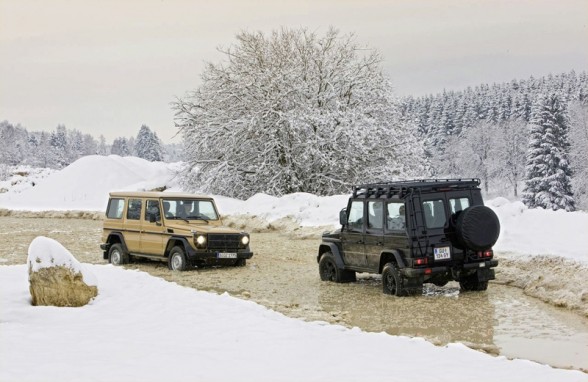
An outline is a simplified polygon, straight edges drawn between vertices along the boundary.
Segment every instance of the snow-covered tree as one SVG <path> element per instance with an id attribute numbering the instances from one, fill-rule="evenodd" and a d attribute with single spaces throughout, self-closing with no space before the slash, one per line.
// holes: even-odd
<path id="1" fill-rule="evenodd" d="M 417 141 L 414 126 L 402 120 L 388 80 L 383 75 L 380 66 L 381 58 L 377 51 L 360 48 L 352 36 L 343 36 L 331 28 L 323 37 L 304 29 L 296 30 L 283 29 L 269 34 L 243 32 L 237 35 L 237 43 L 223 52 L 227 61 L 217 64 L 208 64 L 202 74 L 202 86 L 174 104 L 175 121 L 183 137 L 188 167 L 184 173 L 184 185 L 187 189 L 221 193 L 231 196 L 245 198 L 259 192 L 277 195 L 296 192 L 323 194 L 347 192 L 350 184 L 427 174 L 422 145 Z"/>
<path id="2" fill-rule="evenodd" d="M 569 120 L 568 113 L 560 95 L 555 92 L 539 97 L 533 107 L 530 125 L 530 136 L 527 154 L 525 182 L 525 188 L 523 194 L 523 202 L 531 208 L 538 207 L 555 210 L 562 209 L 569 211 L 575 210 L 575 204 L 571 187 L 571 171 L 568 157 L 570 146 L 568 140 Z"/>
<path id="3" fill-rule="evenodd" d="M 68 145 L 67 128 L 63 125 L 58 125 L 55 131 L 51 133 L 49 143 L 51 149 L 50 154 L 49 162 L 49 166 L 52 167 L 62 168 L 66 166 L 70 163 L 68 156 L 69 150 Z"/>
<path id="4" fill-rule="evenodd" d="M 108 151 L 109 152 L 106 146 L 106 140 L 104 136 L 102 135 L 99 136 L 99 137 L 97 149 L 97 154 L 100 155 L 104 156 L 108 155 Z"/>
<path id="5" fill-rule="evenodd" d="M 37 165 L 44 168 L 51 167 L 52 163 L 52 157 L 53 151 L 51 145 L 50 146 L 51 134 L 49 133 L 41 132 L 38 137 L 38 144 L 35 151 L 35 161 L 32 165 Z"/>
<path id="6" fill-rule="evenodd" d="M 84 150 L 84 139 L 82 133 L 78 130 L 75 129 L 67 131 L 67 162 L 68 164 L 72 163 L 78 159 L 82 156 L 85 155 Z"/>
<path id="7" fill-rule="evenodd" d="M 82 150 L 82 154 L 80 155 L 94 155 L 98 154 L 98 144 L 96 140 L 92 135 L 88 134 L 84 134 L 83 137 Z"/>
<path id="8" fill-rule="evenodd" d="M 30 155 L 28 150 L 29 138 L 27 130 L 18 125 L 16 127 L 7 121 L 2 121 L 0 124 L 0 163 L 11 165 L 19 164 Z"/>
<path id="9" fill-rule="evenodd" d="M 452 177 L 473 177 L 480 178 L 484 187 L 485 192 L 488 193 L 490 183 L 494 177 L 496 172 L 498 157 L 497 153 L 496 140 L 498 130 L 498 126 L 487 121 L 480 121 L 472 127 L 463 132 L 460 136 L 452 136 L 447 142 L 445 150 L 435 157 L 439 174 Z"/>
<path id="10" fill-rule="evenodd" d="M 162 144 L 156 133 L 152 132 L 150 128 L 146 125 L 142 125 L 139 131 L 134 144 L 134 151 L 137 157 L 145 159 L 149 161 L 162 161 L 163 157 Z"/>
<path id="11" fill-rule="evenodd" d="M 498 131 L 495 142 L 496 146 L 496 154 L 497 177 L 505 178 L 513 189 L 514 196 L 518 198 L 518 185 L 523 180 L 525 172 L 526 154 L 528 143 L 528 134 L 525 122 L 521 120 L 512 120 L 504 122 Z"/>
<path id="12" fill-rule="evenodd" d="M 574 102 L 570 107 L 570 141 L 571 145 L 570 158 L 572 168 L 574 176 L 572 184 L 578 207 L 584 210 L 588 210 L 588 99 L 586 103 Z"/>
<path id="13" fill-rule="evenodd" d="M 164 161 L 169 163 L 174 162 L 179 162 L 184 160 L 184 153 L 183 144 L 173 143 L 163 145 L 164 155 Z"/>
<path id="14" fill-rule="evenodd" d="M 115 138 L 112 145 L 110 153 L 114 155 L 125 156 L 130 156 L 131 152 L 128 146 L 128 143 L 127 138 L 123 137 L 118 137 L 120 138 Z"/>

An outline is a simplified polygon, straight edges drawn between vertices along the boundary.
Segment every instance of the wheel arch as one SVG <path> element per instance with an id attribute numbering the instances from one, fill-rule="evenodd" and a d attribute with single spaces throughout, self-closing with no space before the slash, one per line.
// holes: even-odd
<path id="1" fill-rule="evenodd" d="M 342 269 L 346 266 L 345 265 L 338 246 L 334 243 L 326 242 L 322 242 L 319 247 L 319 249 L 317 257 L 317 262 L 319 262 L 322 255 L 326 252 L 330 252 L 333 254 L 337 266 Z"/>
<path id="2" fill-rule="evenodd" d="M 187 238 L 181 237 L 173 236 L 168 240 L 164 254 L 164 258 L 169 258 L 169 255 L 172 249 L 176 246 L 180 245 L 183 249 L 185 254 L 187 255 L 189 250 L 190 246 L 186 239 Z"/>
<path id="3" fill-rule="evenodd" d="M 110 233 L 107 239 L 107 245 L 108 243 L 110 248 L 113 244 L 121 244 L 122 247 L 124 251 L 128 253 L 128 249 L 125 242 L 123 234 L 120 232 L 114 232 Z"/>
<path id="4" fill-rule="evenodd" d="M 390 262 L 394 263 L 398 269 L 406 268 L 406 266 L 400 252 L 397 250 L 386 250 L 381 252 L 378 273 L 381 274 L 385 265 Z"/>

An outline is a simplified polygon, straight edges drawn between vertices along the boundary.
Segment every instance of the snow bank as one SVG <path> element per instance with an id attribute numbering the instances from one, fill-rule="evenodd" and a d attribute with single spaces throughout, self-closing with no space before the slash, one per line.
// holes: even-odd
<path id="1" fill-rule="evenodd" d="M 588 376 L 578 371 L 562 370 L 524 360 L 509 360 L 480 353 L 460 344 L 438 347 L 418 338 L 397 337 L 382 333 L 369 333 L 318 322 L 310 323 L 288 318 L 251 302 L 181 287 L 144 273 L 105 265 L 92 265 L 91 269 L 98 278 L 101 294 L 84 308 L 33 307 L 29 304 L 26 266 L 0 266 L 0 305 L 3 313 L 0 322 L 0 380 L 69 381 L 87 380 L 100 381 L 125 380 L 156 381 L 231 381 L 310 381 L 391 380 L 408 380 L 417 375 L 423 380 L 456 381 L 455 371 L 459 370 L 459 380 L 492 381 L 510 380 L 531 381 L 588 381 Z"/>
<path id="2" fill-rule="evenodd" d="M 0 195 L 0 207 L 15 210 L 87 210 L 100 211 L 104 210 L 108 199 L 108 193 L 112 191 L 137 190 L 148 190 L 164 186 L 169 187 L 175 185 L 174 180 L 177 164 L 168 164 L 161 162 L 151 162 L 135 157 L 123 157 L 112 155 L 107 157 L 94 155 L 83 157 L 65 168 L 37 181 L 35 186 L 18 192 L 12 190 Z"/>
<path id="3" fill-rule="evenodd" d="M 270 222 L 285 218 L 290 218 L 296 221 L 303 226 L 310 226 L 339 225 L 339 211 L 347 206 L 348 195 L 327 196 L 323 197 L 305 193 L 295 193 L 280 197 L 276 197 L 263 194 L 257 194 L 245 201 L 236 200 L 220 196 L 214 196 L 221 214 L 228 215 L 233 215 L 246 214 L 259 217 Z"/>
<path id="4" fill-rule="evenodd" d="M 588 263 L 588 213 L 581 211 L 571 212 L 546 210 L 542 209 L 529 209 L 521 202 L 511 202 L 504 198 L 496 198 L 485 203 L 495 211 L 499 218 L 501 226 L 501 232 L 498 241 L 494 247 L 496 251 L 518 253 L 534 255 L 556 255 Z"/>

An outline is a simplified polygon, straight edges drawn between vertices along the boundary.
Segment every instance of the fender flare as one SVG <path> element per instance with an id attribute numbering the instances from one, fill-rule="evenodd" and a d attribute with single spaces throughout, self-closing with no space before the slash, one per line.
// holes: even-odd
<path id="1" fill-rule="evenodd" d="M 175 242 L 181 242 L 184 248 L 183 248 L 186 254 L 187 255 L 191 255 L 195 253 L 194 249 L 192 247 L 188 242 L 186 238 L 181 236 L 171 236 L 168 240 L 166 246 L 165 253 L 165 257 L 168 257 L 170 252 L 172 248 L 176 245 Z"/>
<path id="2" fill-rule="evenodd" d="M 406 265 L 402 257 L 400 252 L 397 250 L 383 250 L 380 254 L 379 274 L 380 273 L 381 273 L 384 266 L 388 261 L 386 259 L 393 257 L 397 265 L 398 269 L 402 269 L 406 267 Z"/>
<path id="3" fill-rule="evenodd" d="M 108 237 L 107 239 L 107 243 L 111 246 L 113 244 L 111 239 L 112 237 L 116 237 L 120 240 L 118 240 L 122 246 L 124 251 L 127 253 L 129 253 L 124 237 L 124 235 L 120 232 L 111 232 Z M 106 252 L 107 252 L 110 250 L 108 249 Z"/>
<path id="4" fill-rule="evenodd" d="M 330 251 L 333 255 L 335 259 L 336 264 L 338 268 L 342 269 L 346 268 L 341 254 L 339 248 L 336 243 L 330 242 L 322 242 L 319 246 L 319 251 L 317 257 L 317 263 L 319 262 L 321 257 L 324 252 Z"/>

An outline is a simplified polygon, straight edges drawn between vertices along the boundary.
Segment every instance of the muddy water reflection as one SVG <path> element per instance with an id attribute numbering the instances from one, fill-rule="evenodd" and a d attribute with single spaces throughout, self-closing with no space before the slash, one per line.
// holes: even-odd
<path id="1" fill-rule="evenodd" d="M 384 331 L 390 334 L 424 337 L 437 344 L 445 344 L 449 342 L 463 342 L 475 347 L 497 351 L 494 347 L 493 338 L 495 321 L 494 314 L 494 306 L 490 303 L 488 293 L 479 293 L 459 294 L 459 287 L 449 285 L 442 289 L 436 288 L 425 288 L 424 296 L 400 298 L 384 295 L 381 290 L 381 282 L 379 278 L 366 278 L 358 281 L 354 288 L 345 288 L 345 293 L 340 293 L 335 286 L 324 284 L 319 290 L 319 301 L 322 309 L 329 311 L 343 309 L 346 313 L 346 323 L 371 331 Z"/>
<path id="2" fill-rule="evenodd" d="M 564 310 L 549 306 L 535 299 L 527 297 L 519 289 L 492 284 L 486 293 L 459 293 L 459 284 L 451 283 L 444 287 L 426 286 L 423 296 L 403 298 L 398 298 L 382 295 L 379 277 L 360 278 L 359 283 L 344 285 L 323 284 L 319 289 L 319 303 L 322 309 L 335 312 L 342 311 L 345 323 L 370 331 L 384 331 L 390 334 L 423 337 L 436 344 L 442 345 L 451 342 L 460 342 L 476 349 L 513 358 L 524 358 L 558 367 L 588 370 L 588 320 Z"/>

